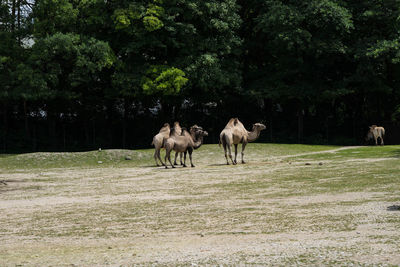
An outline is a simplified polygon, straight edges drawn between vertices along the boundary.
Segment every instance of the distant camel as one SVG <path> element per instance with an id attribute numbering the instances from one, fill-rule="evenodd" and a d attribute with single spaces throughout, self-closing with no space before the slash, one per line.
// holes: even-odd
<path id="1" fill-rule="evenodd" d="M 203 137 L 209 134 L 199 126 L 195 125 L 190 128 L 190 134 L 185 130 L 183 130 L 181 135 L 175 133 L 175 129 L 171 129 L 170 138 L 164 140 L 163 144 L 166 150 L 165 163 L 167 162 L 167 158 L 170 163 L 173 169 L 175 166 L 171 163 L 170 154 L 172 150 L 176 151 L 178 153 L 183 152 L 185 153 L 183 167 L 186 167 L 186 154 L 188 151 L 191 167 L 195 167 L 192 161 L 192 154 L 193 150 L 198 148 L 202 145 L 203 141 Z M 165 167 L 168 168 L 166 164 Z"/>
<path id="2" fill-rule="evenodd" d="M 229 150 L 229 157 L 233 164 L 237 164 L 237 147 L 239 143 L 242 143 L 242 153 L 241 151 L 242 159 L 242 163 L 245 163 L 244 158 L 244 151 L 246 146 L 248 142 L 252 142 L 256 140 L 259 136 L 262 130 L 266 129 L 266 126 L 260 123 L 253 124 L 252 132 L 247 131 L 241 122 L 236 118 L 231 118 L 227 124 L 220 134 L 219 145 L 222 143 L 224 149 L 226 161 L 229 166 L 228 154 L 227 150 Z M 231 148 L 232 143 L 235 147 L 235 160 L 232 159 Z"/>
<path id="3" fill-rule="evenodd" d="M 150 144 L 155 146 L 155 149 L 154 158 L 157 166 L 160 166 L 157 160 L 158 158 L 162 165 L 166 165 L 162 162 L 160 155 L 160 151 L 162 147 L 164 138 L 168 138 L 170 134 L 170 125 L 167 123 L 166 122 L 160 130 L 158 134 L 153 137 L 153 142 Z"/>
<path id="4" fill-rule="evenodd" d="M 375 145 L 378 145 L 378 139 L 379 137 L 381 141 L 380 142 L 381 145 L 384 145 L 384 140 L 383 138 L 385 134 L 385 129 L 382 127 L 375 125 L 371 125 L 373 126 L 369 126 L 369 130 L 365 139 L 367 141 L 371 139 L 374 139 L 375 141 Z"/>

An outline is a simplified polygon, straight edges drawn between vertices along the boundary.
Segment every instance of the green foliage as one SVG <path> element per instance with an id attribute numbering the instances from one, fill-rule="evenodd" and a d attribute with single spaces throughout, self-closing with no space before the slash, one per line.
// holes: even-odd
<path id="1" fill-rule="evenodd" d="M 185 73 L 181 70 L 177 68 L 173 67 L 164 66 L 150 66 L 145 75 L 142 86 L 143 90 L 146 94 L 154 94 L 175 95 L 179 93 L 184 85 L 189 81 L 185 77 Z"/>
<path id="2" fill-rule="evenodd" d="M 396 40 L 383 40 L 379 41 L 374 45 L 368 49 L 366 55 L 370 57 L 376 58 L 388 56 L 394 64 L 400 63 L 400 44 L 399 39 L 394 39 Z"/>
<path id="3" fill-rule="evenodd" d="M 74 5 L 72 1 L 66 0 L 41 0 L 36 3 L 34 10 L 35 21 L 34 22 L 34 33 L 39 36 L 45 36 L 52 33 L 59 31 L 65 32 L 72 31 L 78 22 L 77 22 L 79 11 Z"/>
<path id="4" fill-rule="evenodd" d="M 23 125 L 29 133 L 29 120 L 44 109 L 51 108 L 55 118 L 87 125 L 90 117 L 98 116 L 100 121 L 113 121 L 112 129 L 126 128 L 128 118 L 152 116 L 161 120 L 183 116 L 189 121 L 201 113 L 211 117 L 217 115 L 222 119 L 211 122 L 213 129 L 219 127 L 228 116 L 243 116 L 245 120 L 276 119 L 278 129 L 290 127 L 283 135 L 292 135 L 301 129 L 301 113 L 313 133 L 321 140 L 330 133 L 330 125 L 350 129 L 355 140 L 356 132 L 368 123 L 397 120 L 400 97 L 400 8 L 397 0 L 377 1 L 361 1 L 307 0 L 303 1 L 271 0 L 262 1 L 252 0 L 146 0 L 118 1 L 88 0 L 37 0 L 32 11 L 18 17 L 18 5 L 25 5 L 25 1 L 0 2 L 0 101 L 11 105 L 0 112 L 4 121 L 13 114 L 14 125 Z M 239 101 L 249 108 L 240 110 L 236 108 Z M 89 130 L 85 129 L 85 140 L 89 140 Z M 103 136 L 112 136 L 118 133 L 113 133 L 102 133 Z M 162 110 L 153 108 L 160 103 Z M 13 12 L 10 3 L 17 5 Z M 270 139 L 275 131 L 271 129 Z"/>
<path id="5" fill-rule="evenodd" d="M 143 23 L 147 31 L 154 31 L 159 29 L 163 27 L 164 25 L 161 20 L 154 16 L 145 16 L 143 19 Z"/>
<path id="6" fill-rule="evenodd" d="M 100 78 L 100 72 L 105 68 L 110 68 L 113 64 L 115 60 L 115 56 L 107 43 L 90 38 L 81 38 L 79 35 L 58 33 L 37 41 L 32 48 L 32 52 L 29 61 L 30 65 L 21 65 L 18 72 L 18 79 L 21 81 L 20 88 L 32 88 L 30 92 L 33 98 L 52 98 L 56 97 L 77 98 L 82 92 L 79 86 L 92 84 Z"/>
<path id="7" fill-rule="evenodd" d="M 131 24 L 140 19 L 143 15 L 144 11 L 144 7 L 136 4 L 130 4 L 128 8 L 122 9 L 116 9 L 113 14 L 112 16 L 114 21 L 116 31 L 117 30 L 119 30 L 128 28 Z"/>

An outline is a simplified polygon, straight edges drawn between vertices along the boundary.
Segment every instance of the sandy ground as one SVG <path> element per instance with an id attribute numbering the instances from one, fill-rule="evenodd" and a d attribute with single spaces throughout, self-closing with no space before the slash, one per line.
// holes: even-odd
<path id="1" fill-rule="evenodd" d="M 272 158 L 267 162 L 260 162 L 255 159 L 247 164 L 234 166 L 225 166 L 223 157 L 218 164 L 209 164 L 206 159 L 197 159 L 197 168 L 166 169 L 153 167 L 117 168 L 54 169 L 0 173 L 0 260 L 0 266 L 121 266 L 144 265 L 188 266 L 219 265 L 380 265 L 400 265 L 400 212 L 397 208 L 398 191 L 386 191 L 384 186 L 373 191 L 367 185 L 363 191 L 351 191 L 321 192 L 313 190 L 313 184 L 288 178 L 307 168 L 302 161 L 283 162 L 286 156 Z M 382 164 L 395 159 L 359 159 L 343 162 L 340 167 L 328 159 L 316 162 L 307 161 L 320 171 L 331 172 L 329 179 L 340 179 L 340 171 L 351 165 L 359 164 L 359 172 L 368 172 L 370 164 Z M 321 183 L 328 179 L 321 177 Z"/>

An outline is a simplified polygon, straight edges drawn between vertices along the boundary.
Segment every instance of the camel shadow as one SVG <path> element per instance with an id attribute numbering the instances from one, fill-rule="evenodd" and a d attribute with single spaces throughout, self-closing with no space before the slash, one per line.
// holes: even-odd
<path id="1" fill-rule="evenodd" d="M 398 149 L 395 150 L 391 152 L 391 153 L 393 157 L 400 158 L 400 150 Z"/>
<path id="2" fill-rule="evenodd" d="M 165 169 L 166 169 L 165 166 L 148 165 L 140 165 L 142 166 L 137 166 L 137 168 L 150 169 L 158 170 Z M 184 167 L 180 165 L 175 165 L 175 168 L 172 168 L 171 165 L 167 165 L 168 167 L 168 169 L 173 169 L 186 168 L 186 169 L 190 167 L 190 165 L 186 167 Z"/>
<path id="3" fill-rule="evenodd" d="M 387 206 L 387 211 L 400 211 L 400 205 L 393 205 L 388 207 Z"/>
<path id="4" fill-rule="evenodd" d="M 215 163 L 213 164 L 209 164 L 206 166 L 229 166 L 225 163 Z M 232 165 L 231 163 L 230 165 Z"/>

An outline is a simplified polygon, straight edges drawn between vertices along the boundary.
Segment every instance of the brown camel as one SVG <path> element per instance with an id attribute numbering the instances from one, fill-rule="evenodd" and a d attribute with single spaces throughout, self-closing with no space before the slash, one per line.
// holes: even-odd
<path id="1" fill-rule="evenodd" d="M 178 136 L 183 134 L 183 129 L 180 125 L 179 122 L 175 122 L 173 127 L 174 131 L 170 133 L 173 134 L 171 135 Z M 182 153 L 176 152 L 175 155 L 174 161 L 174 165 L 177 165 L 177 157 L 179 153 L 180 159 L 180 164 L 183 165 L 182 158 Z M 169 137 L 168 135 L 167 139 Z"/>
<path id="2" fill-rule="evenodd" d="M 383 138 L 385 134 L 385 129 L 382 127 L 375 125 L 371 125 L 373 126 L 369 126 L 369 130 L 365 139 L 367 141 L 371 140 L 369 139 L 374 139 L 375 141 L 375 145 L 378 145 L 378 139 L 379 137 L 381 141 L 380 142 L 381 145 L 384 145 L 384 141 Z"/>
<path id="3" fill-rule="evenodd" d="M 155 149 L 154 158 L 157 166 L 161 166 L 158 163 L 157 159 L 159 159 L 159 160 L 162 165 L 166 165 L 162 162 L 160 155 L 160 151 L 162 147 L 164 138 L 168 138 L 170 134 L 170 125 L 167 123 L 166 122 L 160 130 L 158 134 L 154 136 L 151 145 L 154 145 Z"/>
<path id="4" fill-rule="evenodd" d="M 158 163 L 157 159 L 159 160 L 161 164 L 165 166 L 165 165 L 161 159 L 160 152 L 163 147 L 163 140 L 170 137 L 171 129 L 169 124 L 167 123 L 166 122 L 160 130 L 158 134 L 153 137 L 153 140 L 151 144 L 155 146 L 155 149 L 154 158 L 157 166 L 161 166 Z M 174 134 L 176 133 L 177 135 L 181 133 L 182 132 L 182 128 L 180 127 L 179 122 L 175 122 L 173 128 L 175 129 Z M 177 153 L 175 156 L 175 166 L 176 164 Z M 182 160 L 182 154 L 181 157 L 181 165 L 183 165 Z"/>
<path id="5" fill-rule="evenodd" d="M 189 153 L 189 157 L 191 165 L 191 167 L 195 167 L 192 161 L 192 154 L 193 150 L 198 148 L 202 145 L 203 141 L 203 137 L 209 134 L 199 126 L 195 125 L 190 128 L 190 133 L 185 130 L 180 134 L 175 133 L 175 129 L 171 129 L 170 138 L 164 140 L 164 146 L 166 150 L 165 162 L 169 161 L 172 168 L 175 168 L 171 161 L 170 156 L 171 151 L 173 150 L 177 153 L 185 152 L 184 158 L 183 167 L 186 167 L 186 153 Z M 168 169 L 167 165 L 164 166 Z"/>
<path id="6" fill-rule="evenodd" d="M 241 122 L 236 118 L 231 118 L 227 124 L 220 134 L 219 146 L 222 142 L 225 154 L 225 157 L 227 161 L 227 165 L 229 165 L 228 154 L 229 150 L 229 157 L 233 164 L 237 164 L 237 147 L 239 143 L 242 143 L 242 153 L 241 151 L 242 159 L 242 163 L 245 163 L 244 158 L 244 151 L 246 146 L 248 142 L 252 142 L 256 140 L 259 136 L 262 130 L 266 129 L 266 126 L 260 123 L 253 124 L 252 132 L 247 131 Z M 234 144 L 235 148 L 235 159 L 233 160 L 231 152 L 231 145 Z"/>

